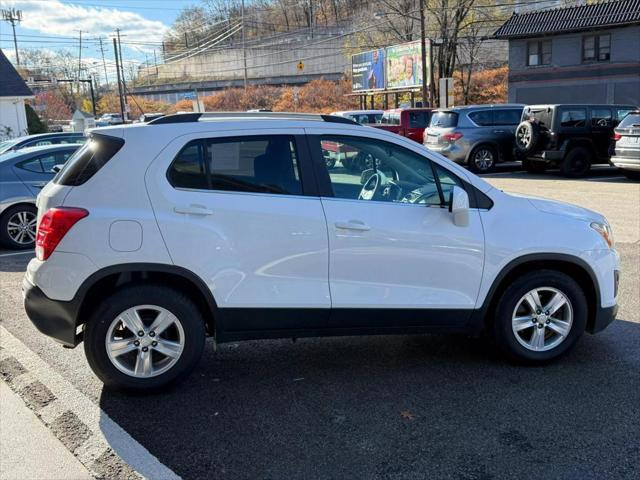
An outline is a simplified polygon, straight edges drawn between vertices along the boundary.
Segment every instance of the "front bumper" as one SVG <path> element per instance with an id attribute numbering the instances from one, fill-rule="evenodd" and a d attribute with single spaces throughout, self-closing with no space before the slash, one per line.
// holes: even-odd
<path id="1" fill-rule="evenodd" d="M 629 170 L 640 171 L 640 152 L 638 152 L 636 156 L 625 156 L 621 154 L 617 154 L 611 157 L 610 163 L 619 168 Z"/>
<path id="2" fill-rule="evenodd" d="M 76 322 L 79 306 L 73 301 L 69 302 L 63 301 L 53 300 L 47 297 L 40 288 L 34 285 L 25 277 L 22 284 L 22 291 L 24 299 L 24 304 L 27 315 L 38 330 L 42 333 L 69 347 L 75 347 L 81 340 L 81 335 L 76 334 Z"/>

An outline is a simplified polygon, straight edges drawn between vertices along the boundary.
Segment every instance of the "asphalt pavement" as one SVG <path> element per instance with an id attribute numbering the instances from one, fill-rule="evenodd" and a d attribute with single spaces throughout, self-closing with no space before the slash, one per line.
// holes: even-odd
<path id="1" fill-rule="evenodd" d="M 640 184 L 630 182 L 609 169 L 595 172 L 586 182 L 525 175 L 507 168 L 487 178 L 503 189 L 570 200 L 576 203 L 607 202 L 600 208 L 612 221 L 622 262 L 618 320 L 598 335 L 585 335 L 571 354 L 551 366 L 528 368 L 511 365 L 497 355 L 490 339 L 440 335 L 351 337 L 243 342 L 219 345 L 217 353 L 209 342 L 201 363 L 189 379 L 168 392 L 154 395 L 130 395 L 104 389 L 89 369 L 81 347 L 68 351 L 35 331 L 23 312 L 19 285 L 30 254 L 0 256 L 0 324 L 77 389 L 173 472 L 185 478 L 284 478 L 487 479 L 510 478 L 617 479 L 638 478 L 640 467 L 640 231 L 632 220 L 640 218 Z"/>

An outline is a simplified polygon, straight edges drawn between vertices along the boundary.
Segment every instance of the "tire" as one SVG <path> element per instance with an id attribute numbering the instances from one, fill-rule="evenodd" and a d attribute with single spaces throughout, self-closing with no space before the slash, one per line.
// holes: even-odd
<path id="1" fill-rule="evenodd" d="M 640 171 L 632 170 L 622 169 L 622 173 L 629 179 L 634 180 L 640 180 Z"/>
<path id="2" fill-rule="evenodd" d="M 480 145 L 473 149 L 469 156 L 468 163 L 468 168 L 475 173 L 488 173 L 493 170 L 498 159 L 498 154 L 495 148 L 490 145 Z"/>
<path id="3" fill-rule="evenodd" d="M 578 178 L 587 175 L 591 167 L 592 155 L 588 149 L 584 147 L 574 147 L 566 155 L 560 166 L 561 174 L 570 178 Z"/>
<path id="4" fill-rule="evenodd" d="M 499 299 L 495 311 L 493 333 L 498 346 L 507 357 L 516 362 L 534 365 L 547 363 L 564 355 L 572 348 L 585 330 L 588 312 L 587 302 L 584 292 L 574 279 L 560 272 L 553 270 L 538 270 L 523 275 L 510 284 Z M 568 301 L 554 313 L 550 309 L 552 319 L 547 322 L 544 309 L 558 291 Z M 540 318 L 530 308 L 524 297 L 534 289 L 540 289 L 539 299 L 542 306 Z M 566 320 L 569 313 L 571 321 L 566 335 L 562 336 L 553 329 L 562 328 L 562 323 L 557 323 L 561 316 Z M 537 332 L 543 332 L 542 348 L 531 345 L 527 347 L 524 343 L 535 342 Z M 534 313 L 537 317 L 534 325 L 533 318 Z M 520 327 L 519 334 L 514 330 Z"/>
<path id="5" fill-rule="evenodd" d="M 547 169 L 548 165 L 543 162 L 534 161 L 526 159 L 522 161 L 522 167 L 526 172 L 531 173 L 544 173 Z"/>
<path id="6" fill-rule="evenodd" d="M 540 128 L 539 124 L 528 121 L 523 121 L 516 127 L 515 134 L 515 147 L 521 152 L 525 154 L 534 151 L 540 137 Z"/>
<path id="7" fill-rule="evenodd" d="M 15 249 L 31 249 L 35 248 L 35 240 L 37 216 L 37 210 L 35 206 L 31 204 L 19 204 L 9 208 L 4 212 L 0 218 L 0 244 L 8 248 Z M 24 226 L 28 230 L 18 230 Z"/>
<path id="8" fill-rule="evenodd" d="M 84 329 L 84 351 L 91 369 L 106 386 L 119 389 L 143 391 L 152 391 L 183 380 L 199 362 L 203 351 L 205 340 L 205 322 L 198 308 L 187 296 L 170 288 L 151 284 L 149 285 L 135 285 L 123 288 L 101 302 L 91 315 Z M 135 375 L 136 359 L 141 357 L 145 342 L 150 342 L 154 339 L 165 348 L 183 345 L 179 353 L 172 352 L 175 358 L 163 355 L 159 346 L 147 345 L 147 352 L 156 370 L 149 375 Z M 148 308 L 139 308 L 140 318 L 144 320 L 145 331 L 142 337 L 128 329 L 118 328 L 113 325 L 125 325 L 117 320 L 132 308 L 138 308 L 142 305 Z M 174 315 L 179 324 L 175 323 L 156 335 L 147 328 L 153 325 L 154 317 L 150 315 L 155 309 L 163 309 Z M 107 351 L 107 339 L 115 334 L 124 340 L 115 339 L 133 349 L 128 353 L 121 354 L 112 359 Z M 143 346 L 131 345 L 136 340 Z M 132 369 L 131 374 L 125 373 L 128 368 Z"/>

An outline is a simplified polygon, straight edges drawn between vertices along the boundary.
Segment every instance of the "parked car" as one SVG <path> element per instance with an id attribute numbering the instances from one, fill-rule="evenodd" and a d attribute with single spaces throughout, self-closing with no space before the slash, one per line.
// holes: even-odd
<path id="1" fill-rule="evenodd" d="M 522 115 L 524 105 L 495 104 L 497 105 L 484 105 L 464 106 L 434 111 L 424 137 L 424 145 L 433 151 L 437 152 L 477 173 L 486 173 L 492 170 L 497 162 L 515 160 L 515 147 L 514 134 Z"/>
<path id="2" fill-rule="evenodd" d="M 123 124 L 124 123 L 122 115 L 117 113 L 106 113 L 96 120 L 96 124 L 98 127 L 102 127 L 106 126 Z"/>
<path id="3" fill-rule="evenodd" d="M 383 114 L 380 123 L 371 126 L 379 129 L 388 131 L 406 137 L 419 143 L 423 143 L 423 138 L 424 130 L 429 124 L 432 112 L 432 108 L 397 108 L 399 109 L 386 110 Z"/>
<path id="4" fill-rule="evenodd" d="M 27 267 L 23 285 L 26 312 L 38 330 L 73 348 L 83 339 L 89 365 L 103 382 L 114 387 L 147 390 L 182 379 L 199 361 L 207 334 L 217 342 L 286 337 L 438 332 L 491 332 L 502 352 L 518 361 L 540 365 L 567 353 L 584 331 L 597 333 L 616 317 L 619 261 L 607 219 L 595 212 L 557 202 L 504 193 L 470 172 L 408 139 L 332 116 L 267 114 L 229 117 L 203 114 L 169 115 L 148 124 L 94 130 L 90 140 L 38 196 L 39 222 L 35 257 Z M 338 142 L 381 161 L 384 166 L 360 173 L 329 170 L 323 164 L 322 142 Z"/>
<path id="5" fill-rule="evenodd" d="M 25 148 L 0 155 L 0 244 L 5 247 L 16 249 L 34 248 L 36 233 L 36 214 L 35 199 L 40 191 L 55 175 L 60 166 L 64 165 L 67 160 L 82 144 L 64 144 Z"/>
<path id="6" fill-rule="evenodd" d="M 524 155 L 523 168 L 530 172 L 543 172 L 550 166 L 559 166 L 562 174 L 568 177 L 581 177 L 588 173 L 592 164 L 609 163 L 613 142 L 613 130 L 624 116 L 637 108 L 627 105 L 559 104 L 552 105 L 532 105 L 524 108 L 520 125 L 516 129 L 515 140 L 516 146 Z"/>
<path id="7" fill-rule="evenodd" d="M 351 111 L 339 111 L 331 113 L 331 115 L 335 115 L 351 119 L 358 123 L 365 125 L 374 124 L 379 124 L 381 121 L 384 111 L 385 110 L 353 110 Z"/>
<path id="8" fill-rule="evenodd" d="M 633 179 L 640 179 L 640 110 L 635 110 L 626 115 L 614 131 L 615 150 L 614 154 L 611 158 L 611 163 L 622 170 L 627 177 Z"/>
<path id="9" fill-rule="evenodd" d="M 0 155 L 10 151 L 14 151 L 29 147 L 62 144 L 73 144 L 85 141 L 84 133 L 64 132 L 66 133 L 49 133 L 32 135 L 19 137 L 12 139 L 6 140 L 0 143 Z"/>

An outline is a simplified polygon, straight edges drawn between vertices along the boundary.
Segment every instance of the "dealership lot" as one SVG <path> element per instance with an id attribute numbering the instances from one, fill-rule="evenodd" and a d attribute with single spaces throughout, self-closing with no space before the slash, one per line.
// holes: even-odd
<path id="1" fill-rule="evenodd" d="M 221 345 L 216 353 L 210 343 L 195 374 L 174 390 L 153 397 L 128 395 L 104 390 L 87 366 L 82 347 L 67 351 L 36 331 L 23 313 L 19 286 L 30 254 L 0 251 L 0 319 L 4 327 L 76 387 L 171 470 L 185 478 L 428 478 L 636 478 L 640 463 L 640 351 L 640 187 L 610 168 L 596 168 L 586 180 L 568 180 L 554 174 L 530 175 L 508 166 L 486 177 L 494 186 L 508 191 L 563 200 L 600 211 L 607 216 L 614 229 L 623 266 L 618 320 L 598 336 L 586 336 L 569 356 L 553 366 L 527 369 L 510 365 L 494 354 L 492 346 L 487 340 L 442 336 L 395 336 L 264 341 Z"/>

